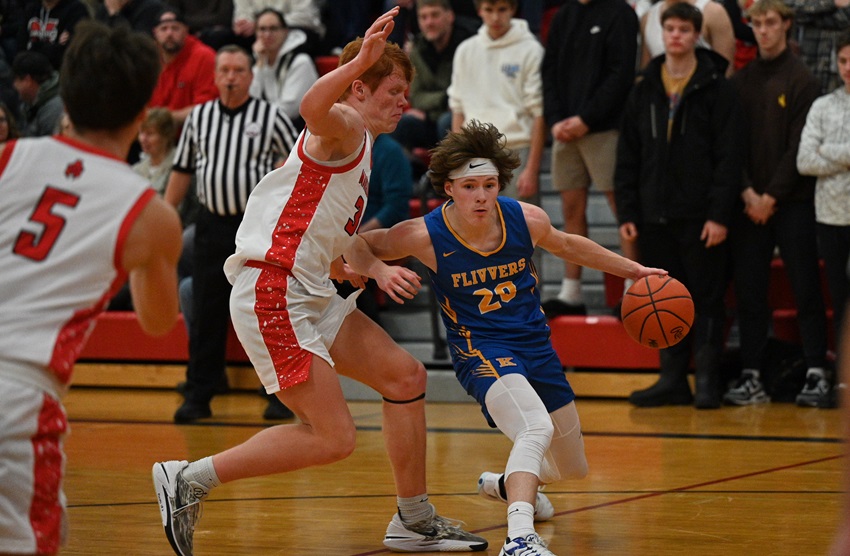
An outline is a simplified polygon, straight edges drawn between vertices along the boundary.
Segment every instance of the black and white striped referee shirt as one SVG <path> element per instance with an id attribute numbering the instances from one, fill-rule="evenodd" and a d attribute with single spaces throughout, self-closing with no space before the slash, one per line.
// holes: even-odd
<path id="1" fill-rule="evenodd" d="M 220 215 L 238 215 L 243 213 L 250 193 L 263 176 L 275 168 L 275 164 L 285 158 L 293 147 L 298 134 L 291 122 L 284 113 L 268 102 L 252 97 L 238 109 L 228 109 L 217 99 L 193 107 L 184 125 L 175 155 L 174 169 L 195 174 L 199 201 L 212 213 Z"/>

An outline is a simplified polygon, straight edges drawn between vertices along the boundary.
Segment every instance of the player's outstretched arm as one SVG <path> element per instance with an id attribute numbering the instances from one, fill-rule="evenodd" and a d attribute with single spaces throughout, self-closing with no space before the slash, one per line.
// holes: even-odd
<path id="1" fill-rule="evenodd" d="M 150 201 L 132 226 L 123 251 L 122 263 L 129 276 L 131 294 L 140 325 L 145 332 L 152 335 L 163 335 L 175 325 L 178 313 L 177 276 L 176 266 L 182 249 L 182 231 L 179 217 L 174 209 L 160 198 L 156 197 Z"/>
<path id="2" fill-rule="evenodd" d="M 412 299 L 421 287 L 421 277 L 413 271 L 401 265 L 389 265 L 377 258 L 371 249 L 369 244 L 359 233 L 354 243 L 344 256 L 349 267 L 355 272 L 375 279 L 377 285 L 397 303 L 403 303 L 405 299 Z M 389 230 L 381 229 L 372 232 L 386 232 Z M 406 257 L 405 254 L 395 259 Z"/>
<path id="3" fill-rule="evenodd" d="M 623 257 L 587 238 L 576 234 L 569 234 L 554 228 L 547 214 L 539 207 L 523 203 L 523 211 L 534 243 L 558 257 L 566 261 L 586 267 L 603 271 L 614 275 L 633 280 L 652 275 L 668 275 L 667 271 L 662 269 L 645 267 L 639 263 Z"/>
<path id="4" fill-rule="evenodd" d="M 348 110 L 337 102 L 354 81 L 378 60 L 382 54 L 394 25 L 393 18 L 398 14 L 399 8 L 395 7 L 376 20 L 365 33 L 362 47 L 355 58 L 320 77 L 305 94 L 301 103 L 300 111 L 310 132 L 315 135 L 328 138 L 344 139 L 355 131 L 358 139 L 363 129 L 354 129 L 359 120 L 354 110 Z"/>

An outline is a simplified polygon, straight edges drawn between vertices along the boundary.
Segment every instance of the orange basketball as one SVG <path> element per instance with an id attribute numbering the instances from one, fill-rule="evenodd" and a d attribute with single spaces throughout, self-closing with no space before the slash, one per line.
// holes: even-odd
<path id="1" fill-rule="evenodd" d="M 653 275 L 637 280 L 624 294 L 621 310 L 621 320 L 627 332 L 634 340 L 650 348 L 667 348 L 681 341 L 690 331 L 694 318 L 694 305 L 690 293 L 681 282 L 668 276 Z"/>

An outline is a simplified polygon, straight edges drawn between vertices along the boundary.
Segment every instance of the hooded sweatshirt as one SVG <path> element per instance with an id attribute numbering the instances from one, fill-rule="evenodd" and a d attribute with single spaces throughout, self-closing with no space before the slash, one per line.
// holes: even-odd
<path id="1" fill-rule="evenodd" d="M 307 38 L 305 33 L 299 29 L 289 29 L 288 34 L 275 59 L 271 65 L 261 62 L 255 64 L 253 70 L 254 78 L 250 88 L 251 96 L 265 100 L 279 107 L 294 122 L 300 119 L 300 103 L 305 93 L 318 78 L 318 73 L 312 58 L 298 48 L 306 43 Z"/>
<path id="2" fill-rule="evenodd" d="M 486 25 L 480 27 L 477 34 L 460 44 L 454 58 L 451 84 L 448 89 L 449 107 L 453 112 L 463 113 L 465 121 L 474 120 L 495 125 L 506 137 L 508 148 L 522 148 L 530 145 L 533 119 L 542 115 L 542 86 L 540 68 L 544 52 L 543 47 L 531 32 L 525 20 L 512 19 L 509 31 L 497 40 L 490 38 Z"/>
<path id="3" fill-rule="evenodd" d="M 27 137 L 46 136 L 55 134 L 64 110 L 62 101 L 59 95 L 59 76 L 58 72 L 53 72 L 52 76 L 40 84 L 38 92 L 32 104 L 22 103 L 22 121 L 20 126 L 22 136 Z"/>

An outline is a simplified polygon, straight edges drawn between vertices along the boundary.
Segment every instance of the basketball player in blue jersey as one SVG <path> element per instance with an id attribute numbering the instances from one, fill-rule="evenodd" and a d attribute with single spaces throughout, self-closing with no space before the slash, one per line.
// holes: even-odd
<path id="1" fill-rule="evenodd" d="M 386 229 L 360 234 L 372 252 L 359 251 L 347 260 L 354 270 L 368 275 L 376 257 L 386 260 L 414 256 L 426 265 L 440 305 L 457 378 L 469 394 L 481 404 L 484 416 L 514 442 L 504 473 L 482 473 L 477 487 L 483 496 L 508 503 L 508 535 L 500 555 L 549 556 L 553 554 L 534 530 L 534 520 L 550 519 L 555 511 L 538 486 L 562 479 L 584 477 L 588 470 L 574 395 L 550 341 L 550 331 L 542 311 L 536 271 L 530 259 L 536 245 L 567 261 L 633 280 L 654 274 L 667 275 L 665 270 L 646 267 L 606 249 L 585 237 L 556 230 L 542 208 L 499 196 L 520 160 L 506 148 L 504 136 L 493 126 L 472 120 L 459 132 L 449 134 L 432 152 L 430 175 L 434 188 L 450 199 L 441 209 Z"/>

